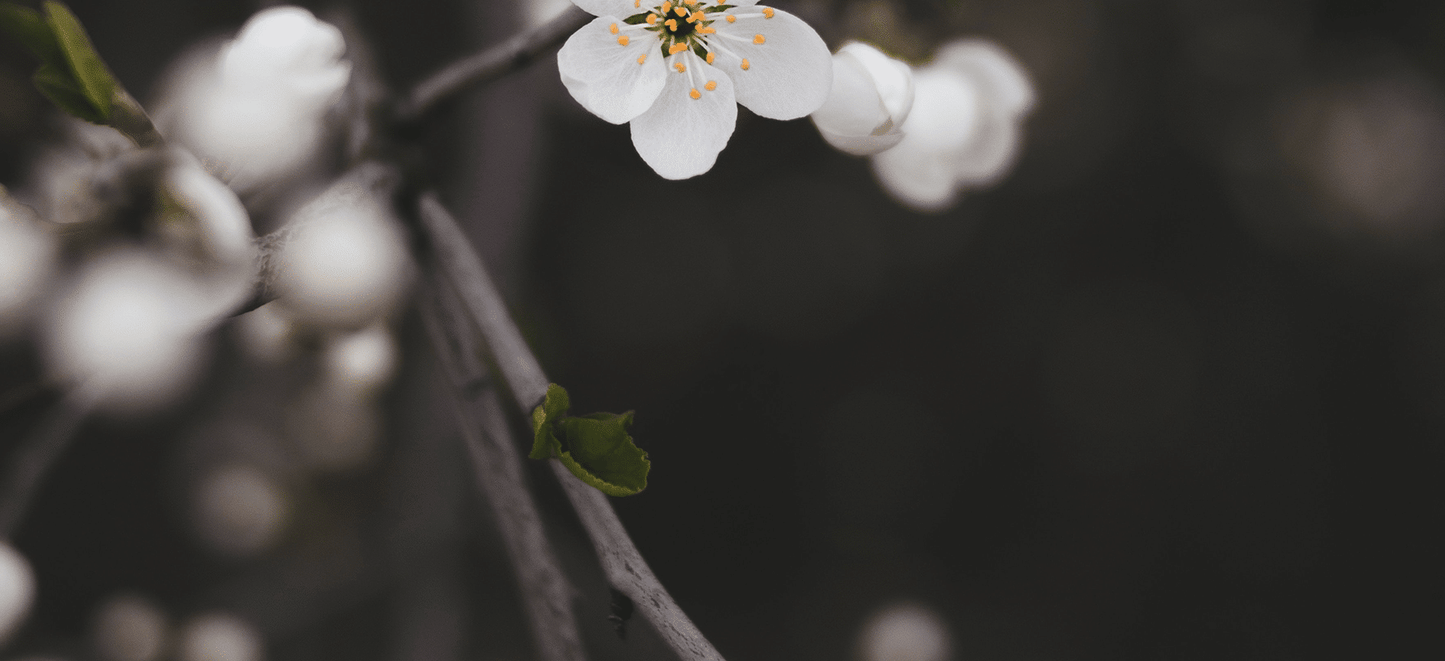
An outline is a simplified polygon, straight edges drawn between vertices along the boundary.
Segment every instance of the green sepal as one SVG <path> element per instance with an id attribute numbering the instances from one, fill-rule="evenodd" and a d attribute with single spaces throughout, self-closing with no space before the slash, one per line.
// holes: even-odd
<path id="1" fill-rule="evenodd" d="M 637 447 L 627 432 L 635 419 L 632 410 L 622 414 L 596 413 L 580 416 L 569 416 L 570 398 L 561 386 L 550 384 L 542 404 L 534 408 L 532 415 L 534 442 L 529 458 L 543 460 L 555 457 L 583 482 L 611 496 L 635 495 L 645 489 L 650 465 L 646 452 Z"/>
<path id="2" fill-rule="evenodd" d="M 47 0 L 42 5 L 45 10 L 47 23 L 50 27 L 84 95 L 104 119 L 109 118 L 118 84 L 96 52 L 89 38 L 78 19 L 63 3 Z"/>
<path id="3" fill-rule="evenodd" d="M 646 480 L 650 467 L 647 453 L 636 446 L 627 431 L 633 422 L 633 411 L 621 414 L 597 413 L 579 417 L 567 417 L 557 422 L 568 449 L 558 457 L 574 474 L 588 484 L 611 496 L 628 496 L 641 492 L 646 486 Z"/>
<path id="4" fill-rule="evenodd" d="M 33 83 L 42 94 L 59 108 L 74 116 L 96 124 L 103 124 L 106 120 L 93 105 L 82 90 L 77 87 L 73 78 L 66 72 L 62 72 L 47 63 L 41 65 L 32 78 Z"/>
<path id="5" fill-rule="evenodd" d="M 59 43 L 43 15 L 36 10 L 12 3 L 0 3 L 0 27 L 43 63 L 64 69 L 68 67 Z"/>

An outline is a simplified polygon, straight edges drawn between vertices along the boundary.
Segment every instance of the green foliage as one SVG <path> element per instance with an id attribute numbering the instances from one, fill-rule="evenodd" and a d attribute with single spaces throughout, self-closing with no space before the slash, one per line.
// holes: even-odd
<path id="1" fill-rule="evenodd" d="M 595 413 L 582 416 L 569 416 L 570 398 L 561 386 L 550 384 L 543 402 L 533 410 L 534 444 L 529 456 L 534 459 L 558 458 L 571 472 L 584 482 L 608 495 L 623 496 L 633 495 L 645 489 L 650 465 L 646 452 L 637 447 L 627 432 L 633 422 L 633 412 L 629 411 L 621 414 Z"/>
<path id="2" fill-rule="evenodd" d="M 59 108 L 77 117 L 99 124 L 109 123 L 118 94 L 125 94 L 95 50 L 79 21 L 65 5 L 51 0 L 42 3 L 43 13 L 14 3 L 0 3 L 0 27 L 41 61 L 40 66 L 33 78 L 36 88 Z"/>

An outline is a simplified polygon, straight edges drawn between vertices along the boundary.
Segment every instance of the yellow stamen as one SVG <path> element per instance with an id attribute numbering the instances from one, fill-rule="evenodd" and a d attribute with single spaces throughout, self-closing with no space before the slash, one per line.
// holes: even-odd
<path id="1" fill-rule="evenodd" d="M 744 71 L 750 69 L 750 63 L 748 59 L 743 59 L 741 62 L 741 67 Z"/>
<path id="2" fill-rule="evenodd" d="M 665 16 L 672 8 L 671 2 L 664 2 L 662 6 L 662 12 Z"/>
<path id="3" fill-rule="evenodd" d="M 624 46 L 628 45 L 629 41 L 629 37 L 625 35 L 618 37 L 617 42 L 620 45 Z"/>
<path id="4" fill-rule="evenodd" d="M 638 60 L 637 58 L 637 63 L 640 65 L 644 64 L 647 55 L 645 52 L 643 55 L 639 56 Z"/>
<path id="5" fill-rule="evenodd" d="M 683 0 L 686 5 L 692 6 L 696 4 L 696 0 Z"/>
<path id="6" fill-rule="evenodd" d="M 765 16 L 765 18 L 770 19 L 774 17 L 775 10 L 772 8 L 763 8 L 763 12 Z"/>
<path id="7" fill-rule="evenodd" d="M 733 23 L 737 20 L 736 16 L 731 15 L 727 15 L 725 20 L 729 23 Z"/>
<path id="8" fill-rule="evenodd" d="M 705 59 L 708 64 L 712 64 L 715 59 L 715 53 L 711 52 L 708 52 Z"/>
<path id="9" fill-rule="evenodd" d="M 686 72 L 686 66 L 682 63 L 679 62 L 674 65 L 674 68 L 680 73 Z"/>
<path id="10" fill-rule="evenodd" d="M 760 45 L 765 43 L 765 37 L 760 34 L 756 34 L 752 43 Z"/>
<path id="11" fill-rule="evenodd" d="M 694 10 L 689 17 L 689 21 L 696 22 L 704 19 L 705 15 L 702 11 Z"/>
<path id="12" fill-rule="evenodd" d="M 701 96 L 700 92 L 694 87 L 689 94 L 692 99 L 696 100 L 700 98 Z"/>
<path id="13" fill-rule="evenodd" d="M 701 27 L 696 30 L 697 33 L 702 34 L 711 34 L 716 33 L 716 29 L 709 27 Z"/>
<path id="14" fill-rule="evenodd" d="M 669 49 L 669 55 L 677 54 L 678 53 L 687 50 L 687 45 L 682 43 L 674 43 Z"/>
<path id="15" fill-rule="evenodd" d="M 669 19 L 664 22 L 664 24 L 670 31 L 677 32 L 677 24 L 676 19 Z"/>
<path id="16" fill-rule="evenodd" d="M 636 8 L 640 8 L 640 4 L 641 0 L 634 0 L 634 7 Z"/>
<path id="17" fill-rule="evenodd" d="M 659 17 L 655 14 L 649 14 L 646 19 L 647 25 L 655 25 Z"/>
<path id="18" fill-rule="evenodd" d="M 709 91 L 714 91 L 718 84 L 714 81 L 708 81 L 705 85 L 705 89 Z"/>
<path id="19" fill-rule="evenodd" d="M 618 34 L 619 30 L 617 23 L 612 23 L 609 28 L 611 33 L 615 35 Z"/>
<path id="20" fill-rule="evenodd" d="M 681 6 L 679 6 L 674 9 L 674 13 L 680 16 L 688 16 L 688 12 L 686 8 Z"/>

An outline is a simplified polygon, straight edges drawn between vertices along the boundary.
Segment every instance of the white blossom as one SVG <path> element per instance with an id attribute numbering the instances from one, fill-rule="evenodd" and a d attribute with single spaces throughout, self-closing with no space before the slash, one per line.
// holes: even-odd
<path id="1" fill-rule="evenodd" d="M 4 642 L 21 625 L 28 614 L 35 597 L 36 586 L 33 570 L 24 556 L 6 542 L 0 541 L 0 643 Z"/>
<path id="2" fill-rule="evenodd" d="M 350 63 L 341 58 L 346 47 L 340 31 L 299 7 L 283 6 L 264 10 L 251 17 L 237 36 L 179 80 L 162 114 L 177 139 L 198 155 L 209 169 L 241 192 L 249 192 L 295 175 L 311 162 L 326 137 L 325 117 L 341 95 L 350 77 Z"/>
<path id="3" fill-rule="evenodd" d="M 0 188 L 0 339 L 23 319 L 43 289 L 53 268 L 57 251 L 56 238 L 20 206 L 11 204 Z"/>
<path id="4" fill-rule="evenodd" d="M 858 42 L 849 42 L 839 49 L 834 58 L 832 89 L 825 104 L 810 116 L 824 139 L 839 150 L 856 155 L 871 155 L 893 147 L 903 139 L 902 126 L 912 107 L 914 95 L 912 69 L 905 63 L 889 57 L 870 45 Z"/>
<path id="5" fill-rule="evenodd" d="M 252 625 L 234 616 L 224 613 L 211 613 L 196 618 L 189 622 L 182 631 L 178 661 L 262 661 L 265 657 L 264 640 Z"/>
<path id="6" fill-rule="evenodd" d="M 709 171 L 734 130 L 739 103 L 762 117 L 786 120 L 809 115 L 824 103 L 832 83 L 832 59 L 825 44 L 811 27 L 791 14 L 745 0 L 724 4 L 703 0 L 666 1 L 646 0 L 574 0 L 574 4 L 598 17 L 570 37 L 557 56 L 562 82 L 577 101 L 595 115 L 614 124 L 629 122 L 634 145 L 643 160 L 665 179 L 685 179 Z"/>
<path id="7" fill-rule="evenodd" d="M 962 190 L 994 185 L 1009 171 L 1018 154 L 1021 142 L 1021 123 L 1034 104 L 1034 92 L 1021 65 L 998 46 L 985 40 L 970 39 L 953 42 L 941 49 L 932 63 L 914 71 L 914 100 L 912 109 L 902 126 L 904 137 L 895 147 L 873 156 L 873 170 L 885 189 L 899 202 L 922 211 L 938 211 L 951 205 Z"/>

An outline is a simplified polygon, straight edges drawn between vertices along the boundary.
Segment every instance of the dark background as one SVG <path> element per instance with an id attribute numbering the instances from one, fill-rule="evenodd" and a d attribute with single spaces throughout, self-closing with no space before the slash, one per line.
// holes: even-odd
<path id="1" fill-rule="evenodd" d="M 948 38 L 983 35 L 1002 43 L 1028 68 L 1039 97 L 1014 174 L 939 215 L 915 215 L 887 199 L 863 160 L 830 151 L 807 121 L 773 122 L 746 114 L 712 172 L 684 183 L 659 180 L 633 152 L 627 130 L 586 115 L 560 88 L 551 59 L 446 109 L 422 139 L 444 193 L 494 267 L 544 366 L 582 411 L 636 409 L 634 435 L 655 463 L 646 493 L 613 503 L 659 578 L 728 659 L 847 659 L 864 618 L 890 602 L 924 603 L 949 624 L 958 660 L 1436 658 L 1441 654 L 1445 433 L 1445 210 L 1431 199 L 1383 217 L 1328 174 L 1331 108 L 1355 108 L 1376 140 L 1357 160 L 1377 182 L 1445 188 L 1445 13 L 1437 2 L 1027 0 L 776 3 L 816 24 L 831 46 L 864 37 L 918 63 Z M 406 365 L 388 397 L 389 445 L 370 471 L 306 482 L 308 517 L 270 554 L 240 562 L 213 556 L 195 542 L 177 503 L 188 434 L 212 417 L 275 415 L 246 393 L 295 374 L 247 366 L 224 342 L 206 385 L 174 414 L 138 422 L 94 421 L 61 462 L 14 542 L 37 567 L 41 592 L 29 624 L 8 651 L 84 655 L 87 624 L 98 602 L 121 588 L 152 596 L 175 619 L 220 606 L 255 621 L 275 658 L 529 658 L 506 556 L 472 490 L 439 373 L 413 314 L 400 321 Z M 169 61 L 196 38 L 234 31 L 256 7 L 243 2 L 75 2 L 71 4 L 119 79 L 144 99 Z M 403 88 L 454 57 L 510 34 L 511 8 L 497 3 L 359 3 L 351 9 L 391 84 Z M 667 658 L 639 621 L 621 642 L 608 629 L 605 587 L 555 486 L 534 472 L 561 553 L 583 596 L 577 604 L 595 659 Z M 27 84 L 31 63 L 8 41 L 0 48 L 0 182 L 17 186 L 51 126 L 46 104 Z M 6 347 L 6 365 L 23 372 L 24 344 Z"/>

